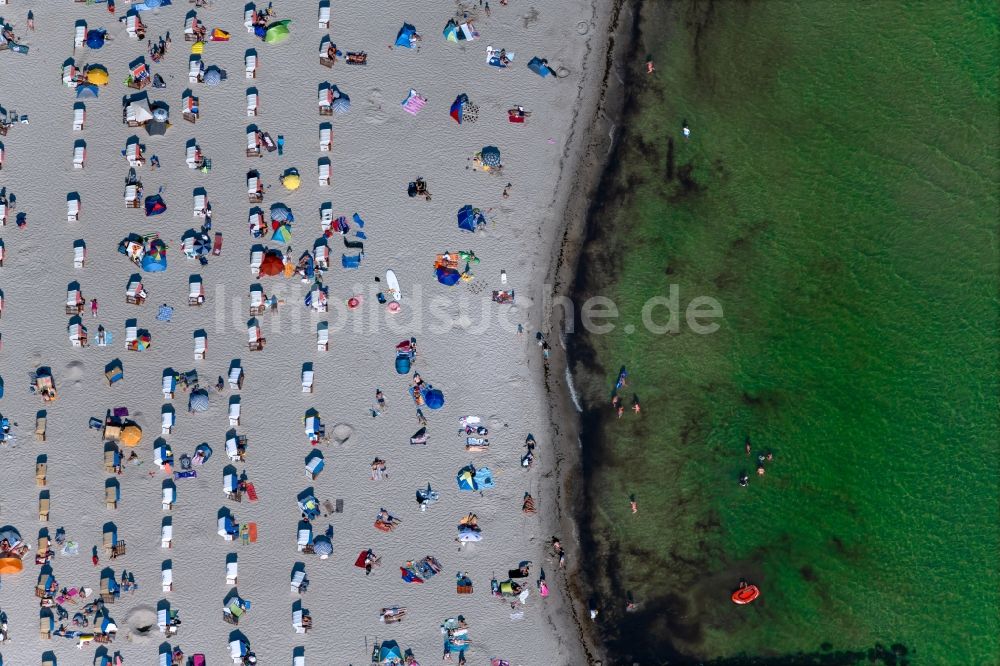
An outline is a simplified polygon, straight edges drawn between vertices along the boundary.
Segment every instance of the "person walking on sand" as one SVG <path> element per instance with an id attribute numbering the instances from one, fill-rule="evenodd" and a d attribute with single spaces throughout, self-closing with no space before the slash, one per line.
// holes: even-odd
<path id="1" fill-rule="evenodd" d="M 91 309 L 92 315 L 95 319 L 98 315 L 98 310 L 99 308 L 97 298 L 91 300 L 90 307 Z"/>
<path id="2" fill-rule="evenodd" d="M 278 135 L 276 141 L 279 156 L 282 156 L 283 154 L 284 139 L 283 135 Z"/>
<path id="3" fill-rule="evenodd" d="M 34 17 L 33 11 L 29 10 L 27 14 L 27 28 L 30 32 L 35 30 Z"/>
<path id="4" fill-rule="evenodd" d="M 97 547 L 96 545 L 92 547 L 92 560 L 93 566 L 97 567 L 99 562 L 98 551 Z"/>
<path id="5" fill-rule="evenodd" d="M 638 511 L 637 505 L 637 501 L 635 495 L 631 495 L 629 500 L 630 504 L 631 512 L 636 515 Z"/>
<path id="6" fill-rule="evenodd" d="M 383 392 L 377 388 L 375 393 L 376 399 L 381 411 L 385 412 L 386 408 L 386 404 Z"/>

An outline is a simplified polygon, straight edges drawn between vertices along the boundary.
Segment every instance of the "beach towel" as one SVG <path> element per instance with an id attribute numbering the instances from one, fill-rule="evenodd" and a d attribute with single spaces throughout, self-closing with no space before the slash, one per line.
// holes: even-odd
<path id="1" fill-rule="evenodd" d="M 418 94 L 414 89 L 411 88 L 405 100 L 401 103 L 405 111 L 415 116 L 426 104 L 427 100 Z"/>
<path id="2" fill-rule="evenodd" d="M 173 312 L 173 308 L 169 306 L 165 305 L 161 305 L 158 310 L 157 320 L 161 321 L 170 322 Z"/>
<path id="3" fill-rule="evenodd" d="M 358 227 L 362 228 L 365 226 L 365 222 L 356 211 L 353 215 L 353 220 L 358 226 Z"/>

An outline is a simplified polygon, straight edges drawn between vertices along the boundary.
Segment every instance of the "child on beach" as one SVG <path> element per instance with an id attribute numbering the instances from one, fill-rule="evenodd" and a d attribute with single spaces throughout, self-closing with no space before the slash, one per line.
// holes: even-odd
<path id="1" fill-rule="evenodd" d="M 90 307 L 91 309 L 92 315 L 95 319 L 98 315 L 98 307 L 99 309 L 97 298 L 91 300 Z"/>

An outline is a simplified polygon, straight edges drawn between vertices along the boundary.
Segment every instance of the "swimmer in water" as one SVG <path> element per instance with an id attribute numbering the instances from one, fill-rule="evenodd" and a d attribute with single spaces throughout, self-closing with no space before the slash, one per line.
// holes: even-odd
<path id="1" fill-rule="evenodd" d="M 688 124 L 685 118 L 682 122 L 682 132 L 685 139 L 689 139 L 691 132 Z"/>
<path id="2" fill-rule="evenodd" d="M 742 487 L 747 487 L 748 485 L 748 476 L 746 472 L 742 472 L 739 478 L 739 485 Z"/>

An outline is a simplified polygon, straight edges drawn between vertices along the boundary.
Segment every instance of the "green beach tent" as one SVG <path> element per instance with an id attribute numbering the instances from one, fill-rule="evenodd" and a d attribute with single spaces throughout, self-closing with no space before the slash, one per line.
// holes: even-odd
<path id="1" fill-rule="evenodd" d="M 264 41 L 267 43 L 279 43 L 287 39 L 290 33 L 288 26 L 291 20 L 284 20 L 271 24 L 268 28 L 265 34 Z"/>

